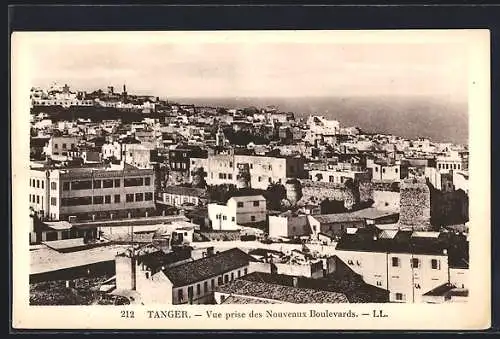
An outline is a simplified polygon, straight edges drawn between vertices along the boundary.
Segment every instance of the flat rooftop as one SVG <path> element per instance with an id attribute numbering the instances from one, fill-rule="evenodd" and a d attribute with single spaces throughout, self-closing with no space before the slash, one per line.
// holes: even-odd
<path id="1" fill-rule="evenodd" d="M 61 253 L 46 246 L 42 248 L 30 251 L 30 274 L 37 274 L 86 265 L 113 260 L 118 253 L 122 253 L 126 249 L 130 247 L 129 245 L 110 245 L 90 249 L 66 253 Z"/>

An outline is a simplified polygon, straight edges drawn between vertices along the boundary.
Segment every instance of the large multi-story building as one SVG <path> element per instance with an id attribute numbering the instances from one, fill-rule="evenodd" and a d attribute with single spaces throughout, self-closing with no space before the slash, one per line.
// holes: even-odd
<path id="1" fill-rule="evenodd" d="M 257 189 L 267 189 L 270 183 L 284 183 L 291 178 L 300 178 L 304 176 L 304 159 L 300 157 L 279 157 L 248 155 L 241 155 L 230 152 L 224 154 L 209 155 L 208 158 L 191 158 L 191 168 L 202 167 L 207 174 L 206 179 L 207 185 L 236 184 L 240 166 L 248 164 L 250 179 L 250 187 Z"/>
<path id="2" fill-rule="evenodd" d="M 30 176 L 30 186 L 29 199 L 31 208 L 42 218 L 56 220 L 107 218 L 146 215 L 154 211 L 154 172 L 150 169 L 139 169 L 133 166 L 126 164 L 105 166 L 56 168 L 45 165 L 35 164 L 31 167 Z"/>

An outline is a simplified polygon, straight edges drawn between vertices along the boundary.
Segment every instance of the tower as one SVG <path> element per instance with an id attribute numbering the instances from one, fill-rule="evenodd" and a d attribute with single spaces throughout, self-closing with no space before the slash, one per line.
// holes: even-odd
<path id="1" fill-rule="evenodd" d="M 216 135 L 216 146 L 220 147 L 224 147 L 225 145 L 225 136 L 223 132 L 221 127 L 219 127 L 217 132 Z"/>
<path id="2" fill-rule="evenodd" d="M 400 227 L 404 229 L 419 230 L 427 231 L 431 229 L 430 216 L 431 205 L 430 196 L 430 190 L 426 181 L 425 177 L 418 176 L 403 180 L 401 183 L 400 194 L 400 220 L 399 218 Z"/>

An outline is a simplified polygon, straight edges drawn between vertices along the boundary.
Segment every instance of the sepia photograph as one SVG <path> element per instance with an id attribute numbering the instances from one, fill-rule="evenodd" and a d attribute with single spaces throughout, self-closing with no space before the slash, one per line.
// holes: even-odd
<path id="1" fill-rule="evenodd" d="M 361 328 L 384 326 L 410 307 L 424 307 L 448 325 L 481 326 L 489 321 L 488 305 L 489 277 L 489 147 L 489 65 L 489 33 L 485 30 L 349 32 L 84 32 L 20 33 L 13 37 L 13 195 L 14 276 L 19 278 L 13 300 L 27 310 L 56 309 L 71 315 L 70 306 L 99 318 L 99 309 L 116 309 L 116 320 L 197 318 L 201 321 L 220 317 L 228 327 L 231 321 L 285 321 L 326 321 L 330 318 L 367 320 Z M 461 313 L 479 305 L 477 318 Z M 426 326 L 425 322 L 412 319 L 412 326 Z M 375 318 L 391 318 L 376 326 Z M 438 318 L 429 323 L 440 327 Z"/>

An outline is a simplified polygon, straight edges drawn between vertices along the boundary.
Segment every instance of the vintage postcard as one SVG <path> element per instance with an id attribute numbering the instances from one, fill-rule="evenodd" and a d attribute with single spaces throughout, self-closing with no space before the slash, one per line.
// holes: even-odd
<path id="1" fill-rule="evenodd" d="M 12 99 L 13 328 L 20 329 L 321 329 L 351 330 L 404 329 L 487 329 L 490 325 L 490 35 L 488 30 L 395 30 L 391 31 L 240 31 L 192 32 L 17 32 L 12 35 Z"/>

